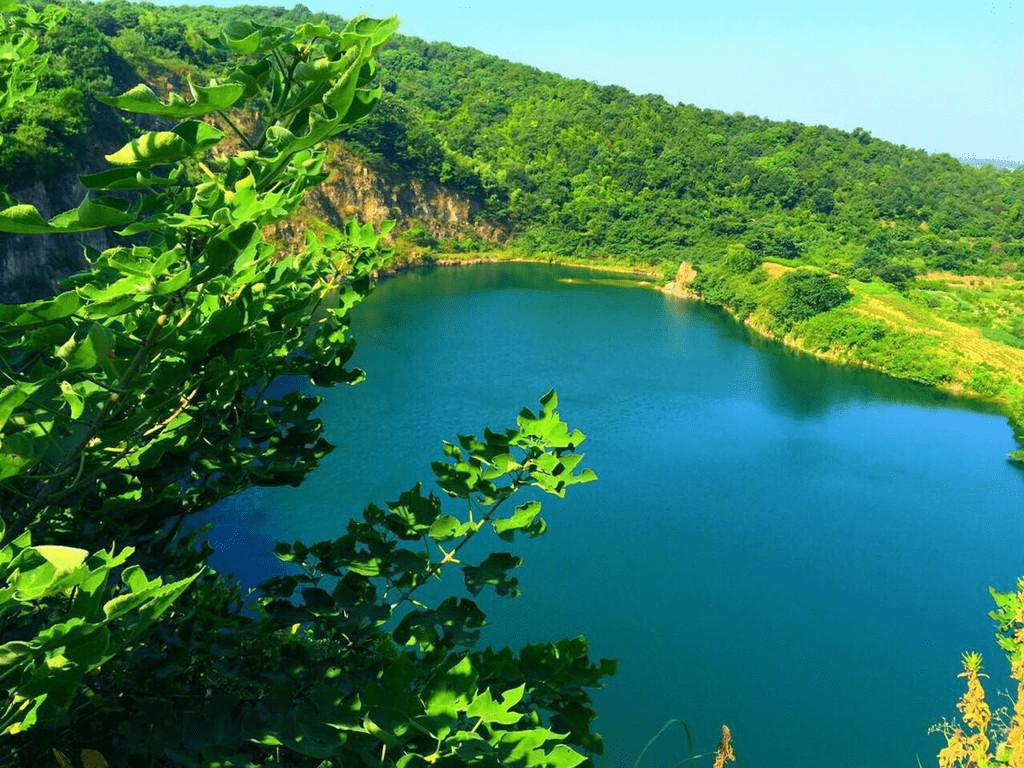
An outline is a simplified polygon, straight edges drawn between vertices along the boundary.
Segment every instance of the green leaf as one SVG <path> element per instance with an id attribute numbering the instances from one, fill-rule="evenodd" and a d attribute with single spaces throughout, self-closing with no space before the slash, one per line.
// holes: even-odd
<path id="1" fill-rule="evenodd" d="M 145 134 L 127 144 L 117 151 L 104 157 L 113 165 L 122 166 L 150 166 L 171 164 L 191 155 L 193 151 L 193 145 L 175 131 L 152 131 Z"/>
<path id="2" fill-rule="evenodd" d="M 492 524 L 496 533 L 506 541 L 510 541 L 515 531 L 528 528 L 533 524 L 541 510 L 542 506 L 538 501 L 531 501 L 516 507 L 513 515 L 507 518 L 493 520 Z"/>
<path id="3" fill-rule="evenodd" d="M 46 595 L 57 576 L 57 569 L 52 563 L 44 562 L 44 564 L 19 572 L 10 582 L 14 590 L 16 598 L 20 601 L 26 602 L 36 600 Z"/>
<path id="4" fill-rule="evenodd" d="M 19 204 L 0 210 L 0 232 L 21 234 L 78 233 L 123 225 L 134 220 L 134 215 L 129 212 L 127 202 L 109 198 L 93 201 L 87 198 L 79 207 L 57 215 L 48 221 L 44 220 L 34 206 L 26 204 Z"/>
<path id="5" fill-rule="evenodd" d="M 74 570 L 84 563 L 89 553 L 83 549 L 63 546 L 49 545 L 38 545 L 33 548 L 55 567 L 58 575 Z"/>
<path id="6" fill-rule="evenodd" d="M 210 317 L 201 339 L 202 343 L 208 347 L 240 331 L 243 326 L 244 318 L 240 309 L 232 304 L 215 311 Z"/>
<path id="7" fill-rule="evenodd" d="M 343 71 L 349 65 L 345 60 L 333 61 L 325 57 L 320 57 L 313 61 L 303 61 L 296 67 L 295 74 L 296 79 L 300 81 L 322 82 L 330 80 Z"/>
<path id="8" fill-rule="evenodd" d="M 543 765 L 552 768 L 575 768 L 584 762 L 586 758 L 565 744 L 559 744 L 546 756 L 546 760 Z"/>
<path id="9" fill-rule="evenodd" d="M 195 277 L 195 283 L 205 282 L 229 270 L 243 253 L 250 253 L 262 240 L 260 231 L 254 224 L 248 223 L 230 229 L 210 240 L 203 252 L 199 263 L 201 267 Z"/>
<path id="10" fill-rule="evenodd" d="M 73 337 L 57 351 L 57 357 L 65 362 L 64 372 L 83 370 L 87 370 L 97 367 L 101 359 L 105 359 L 112 353 L 114 341 L 112 333 L 105 327 L 95 323 L 90 325 L 86 337 L 80 340 Z"/>
<path id="11" fill-rule="evenodd" d="M 263 59 L 253 64 L 242 65 L 232 73 L 231 78 L 245 87 L 244 98 L 250 98 L 256 94 L 267 80 L 272 69 L 269 59 Z"/>
<path id="12" fill-rule="evenodd" d="M 107 627 L 100 625 L 93 625 L 87 630 L 76 634 L 72 642 L 68 642 L 64 652 L 67 658 L 82 669 L 91 669 L 108 660 L 111 655 L 111 634 Z"/>
<path id="13" fill-rule="evenodd" d="M 467 715 L 471 717 L 480 718 L 484 724 L 492 724 L 511 725 L 517 723 L 523 716 L 519 713 L 511 711 L 511 707 L 520 702 L 525 688 L 525 684 L 519 688 L 510 690 L 503 695 L 501 703 L 491 697 L 489 690 L 485 690 L 474 698 L 467 709 Z"/>
<path id="14" fill-rule="evenodd" d="M 46 324 L 72 315 L 80 305 L 80 299 L 76 292 L 68 291 L 51 298 L 18 305 L 0 305 L 0 322 L 21 326 L 25 326 L 37 324 Z"/>
<path id="15" fill-rule="evenodd" d="M 228 47 L 242 54 L 253 54 L 259 49 L 262 36 L 261 31 L 254 24 L 244 21 L 233 21 L 225 26 L 221 34 L 221 39 Z"/>
<path id="16" fill-rule="evenodd" d="M 1 430 L 15 410 L 37 391 L 41 386 L 38 384 L 17 383 L 0 389 L 0 428 Z"/>
<path id="17" fill-rule="evenodd" d="M 0 436 L 0 480 L 20 474 L 36 463 L 41 452 L 41 445 L 32 436 L 24 433 L 18 433 L 12 435 Z"/>
<path id="18" fill-rule="evenodd" d="M 147 292 L 155 296 L 166 295 L 182 289 L 188 284 L 192 275 L 190 267 L 186 265 L 184 268 L 162 280 L 157 281 L 155 284 L 149 287 Z"/>
<path id="19" fill-rule="evenodd" d="M 316 614 L 329 613 L 337 614 L 337 608 L 335 602 L 329 593 L 318 587 L 309 588 L 303 589 L 301 593 L 306 607 L 312 612 Z"/>
<path id="20" fill-rule="evenodd" d="M 126 167 L 112 169 L 98 173 L 80 176 L 79 179 L 86 188 L 98 190 L 118 190 L 143 189 L 169 183 L 169 179 L 151 173 L 146 169 L 140 168 Z"/>
<path id="21" fill-rule="evenodd" d="M 445 540 L 464 535 L 466 531 L 466 526 L 456 517 L 449 515 L 443 515 L 433 522 L 428 531 L 428 535 L 435 540 Z"/>
<path id="22" fill-rule="evenodd" d="M 121 226 L 135 220 L 135 216 L 127 210 L 128 202 L 114 198 L 102 198 L 95 201 L 87 197 L 77 208 L 55 216 L 50 220 L 50 224 L 54 231 L 78 232 L 109 228 Z"/>
<path id="23" fill-rule="evenodd" d="M 18 204 L 0 211 L 0 231 L 9 233 L 26 234 L 46 233 L 52 231 L 47 221 L 42 218 L 35 206 L 27 204 Z"/>
<path id="24" fill-rule="evenodd" d="M 444 687 L 438 687 L 424 695 L 425 713 L 431 717 L 439 717 L 452 720 L 457 719 L 459 710 L 465 707 L 464 703 L 456 692 Z"/>
<path id="25" fill-rule="evenodd" d="M 380 46 L 396 31 L 399 25 L 399 18 L 394 15 L 386 19 L 380 20 L 362 16 L 351 19 L 344 29 L 345 33 L 353 33 L 370 38 L 371 45 L 375 48 Z"/>
<path id="26" fill-rule="evenodd" d="M 196 154 L 204 152 L 219 143 L 225 137 L 222 131 L 202 121 L 189 120 L 181 123 L 173 129 L 173 133 L 185 140 L 191 147 L 190 154 Z"/>
<path id="27" fill-rule="evenodd" d="M 556 391 L 553 388 L 540 398 L 540 404 L 545 411 L 554 411 L 558 405 L 558 399 Z"/>
<path id="28" fill-rule="evenodd" d="M 121 110 L 173 119 L 180 119 L 199 116 L 227 109 L 231 107 L 243 97 L 245 86 L 238 83 L 230 83 L 221 85 L 197 86 L 190 83 L 193 101 L 188 102 L 176 93 L 171 93 L 167 103 L 162 102 L 151 88 L 141 83 L 117 97 L 97 97 L 101 102 Z"/>
<path id="29" fill-rule="evenodd" d="M 72 385 L 66 381 L 61 381 L 60 385 L 62 397 L 68 405 L 70 410 L 71 417 L 74 421 L 80 418 L 84 410 L 84 400 L 74 389 Z"/>
<path id="30" fill-rule="evenodd" d="M 518 580 L 507 575 L 510 571 L 522 565 L 522 559 L 510 553 L 504 552 L 491 553 L 477 566 L 464 566 L 463 571 L 464 581 L 468 590 L 474 595 L 479 594 L 486 585 L 493 586 L 498 596 L 517 596 L 519 593 L 517 588 Z"/>

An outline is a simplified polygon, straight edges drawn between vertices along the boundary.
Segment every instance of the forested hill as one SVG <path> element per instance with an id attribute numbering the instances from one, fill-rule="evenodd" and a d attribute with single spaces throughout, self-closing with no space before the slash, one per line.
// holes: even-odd
<path id="1" fill-rule="evenodd" d="M 382 51 L 380 73 L 386 95 L 376 110 L 343 140 L 385 177 L 436 182 L 472 201 L 472 216 L 490 223 L 479 231 L 511 233 L 509 248 L 534 253 L 655 265 L 671 275 L 683 264 L 692 290 L 765 331 L 818 354 L 867 364 L 906 378 L 1006 400 L 1024 400 L 1024 170 L 969 166 L 948 155 L 935 155 L 875 138 L 862 128 L 851 132 L 667 103 L 663 98 L 566 78 L 465 48 L 399 36 Z M 120 120 L 93 97 L 122 91 L 142 80 L 164 90 L 187 90 L 187 79 L 204 82 L 225 66 L 203 38 L 231 19 L 288 24 L 323 16 L 304 9 L 166 7 L 116 0 L 90 4 L 69 0 L 69 16 L 43 40 L 55 59 L 39 93 L 1 126 L 7 140 L 0 147 L 0 181 L 42 179 L 123 139 Z M 405 234 L 406 244 L 437 245 L 426 220 Z M 487 247 L 467 229 L 461 247 Z M 959 280 L 967 274 L 989 282 Z"/>
<path id="2" fill-rule="evenodd" d="M 948 155 L 934 155 L 879 140 L 859 128 L 852 133 L 668 103 L 656 95 L 636 96 L 621 88 L 568 79 L 453 45 L 400 36 L 381 56 L 387 99 L 352 138 L 370 156 L 411 175 L 439 180 L 480 199 L 483 216 L 507 220 L 518 234 L 520 246 L 579 255 L 615 255 L 641 260 L 714 260 L 728 243 L 742 242 L 762 257 L 796 259 L 831 267 L 865 260 L 875 271 L 885 262 L 906 263 L 917 272 L 933 269 L 990 274 L 1022 273 L 1024 172 L 967 167 Z M 112 133 L 115 117 L 92 97 L 132 86 L 139 78 L 165 84 L 217 75 L 219 61 L 202 40 L 227 18 L 289 23 L 313 16 L 307 9 L 165 7 L 110 0 L 93 5 L 72 2 L 70 16 L 46 40 L 57 60 L 38 97 L 2 127 L 9 139 L 0 149 L 0 172 L 6 178 L 44 177 Z"/>
<path id="3" fill-rule="evenodd" d="M 947 155 L 933 155 L 875 139 L 863 130 L 847 132 L 666 103 L 660 96 L 634 96 L 623 89 L 570 80 L 455 46 L 405 39 L 382 56 L 393 97 L 359 135 L 382 154 L 412 168 L 470 187 L 478 183 L 491 211 L 509 217 L 536 247 L 572 252 L 675 258 L 686 252 L 697 261 L 721 251 L 721 238 L 743 241 L 766 256 L 805 258 L 821 263 L 854 261 L 870 248 L 881 257 L 915 262 L 917 269 L 985 270 L 1020 261 L 1024 174 L 969 168 Z"/>

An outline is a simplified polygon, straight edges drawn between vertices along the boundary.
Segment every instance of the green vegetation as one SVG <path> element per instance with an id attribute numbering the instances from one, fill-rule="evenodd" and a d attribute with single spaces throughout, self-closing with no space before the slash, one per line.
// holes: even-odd
<path id="1" fill-rule="evenodd" d="M 449 504 L 416 485 L 383 506 L 370 504 L 332 541 L 280 544 L 275 551 L 292 569 L 249 596 L 214 570 L 188 523 L 216 502 L 255 485 L 298 484 L 328 451 L 312 394 L 281 385 L 296 375 L 319 387 L 356 382 L 348 317 L 385 263 L 382 228 L 319 224 L 283 249 L 264 232 L 296 215 L 307 191 L 329 177 L 333 138 L 340 130 L 367 159 L 403 174 L 434 179 L 478 200 L 481 215 L 510 225 L 515 254 L 617 263 L 672 276 L 683 261 L 696 267 L 690 287 L 768 334 L 820 354 L 1006 402 L 1019 435 L 1024 433 L 1024 330 L 1021 326 L 1024 176 L 887 144 L 866 134 L 730 115 L 549 75 L 450 45 L 392 38 L 393 22 L 324 20 L 302 8 L 166 8 L 117 0 L 36 10 L 1 0 L 0 127 L 3 178 L 39 179 L 93 153 L 97 135 L 120 143 L 82 180 L 90 194 L 76 209 L 48 218 L 4 194 L 0 199 L 0 231 L 28 235 L 116 228 L 129 240 L 102 252 L 87 250 L 91 269 L 67 280 L 58 296 L 0 308 L 0 598 L 3 766 L 52 765 L 52 748 L 98 750 L 114 763 L 149 765 L 458 765 L 577 766 L 602 749 L 588 695 L 615 667 L 590 660 L 583 639 L 497 650 L 477 646 L 485 618 L 473 598 L 485 590 L 514 597 L 519 556 L 483 542 L 544 533 L 538 500 L 515 498 L 523 488 L 558 495 L 594 476 L 580 467 L 582 435 L 561 421 L 553 392 L 507 430 L 457 438 L 432 467 Z M 1017 725 L 991 737 L 950 735 L 950 766 L 1007 763 L 1024 752 Z M 423 226 L 407 229 L 396 242 L 411 255 L 447 250 L 468 255 L 484 244 L 469 236 L 444 242 Z M 1019 681 L 1021 596 L 998 596 L 1007 649 Z M 977 697 L 979 665 L 966 664 L 970 697 L 961 703 L 968 729 L 987 734 Z M 449 590 L 424 589 L 444 576 Z"/>
<path id="2" fill-rule="evenodd" d="M 447 44 L 395 37 L 380 52 L 381 105 L 346 135 L 346 145 L 389 174 L 441 183 L 476 201 L 479 218 L 499 222 L 514 235 L 502 248 L 529 257 L 553 255 L 579 263 L 609 261 L 670 277 L 684 260 L 698 273 L 690 289 L 708 301 L 726 306 L 759 330 L 803 349 L 1007 404 L 1024 396 L 1020 377 L 999 349 L 1021 346 L 1021 288 L 1024 284 L 1024 171 L 967 166 L 946 155 L 932 155 L 879 140 L 861 129 L 849 132 L 708 110 L 564 78 Z M 328 18 L 304 9 L 183 7 L 171 9 L 119 0 L 93 4 L 70 2 L 64 23 L 41 37 L 53 57 L 36 99 L 8 112 L 1 127 L 11 139 L 0 150 L 0 170 L 35 176 L 82 152 L 92 135 L 124 135 L 125 122 L 90 96 L 127 88 L 140 76 L 165 88 L 182 88 L 189 77 L 214 78 L 228 71 L 224 53 L 204 42 L 222 22 L 240 19 L 285 25 Z M 919 303 L 935 316 L 979 333 L 993 344 L 949 360 L 925 360 L 936 347 L 928 339 L 906 342 L 919 329 L 892 324 L 904 311 L 903 297 Z M 490 247 L 476 235 L 440 237 L 420 220 L 394 242 L 402 256 L 473 253 Z M 802 301 L 795 286 L 815 273 L 845 280 L 856 300 L 859 286 L 871 291 L 869 302 Z M 877 323 L 867 342 L 853 310 Z M 802 268 L 778 286 L 778 266 Z M 821 313 L 840 316 L 804 327 Z M 947 280 L 965 276 L 983 277 L 977 282 Z M 328 144 L 328 169 L 337 146 Z"/>
<path id="3" fill-rule="evenodd" d="M 560 420 L 555 393 L 545 394 L 536 413 L 523 409 L 511 428 L 449 443 L 432 469 L 448 502 L 416 485 L 385 505 L 370 504 L 330 541 L 282 543 L 274 551 L 290 568 L 249 595 L 212 568 L 190 520 L 219 501 L 254 486 L 298 484 L 331 449 L 313 412 L 321 398 L 289 383 L 299 377 L 318 387 L 359 382 L 362 372 L 347 366 L 355 345 L 348 333 L 350 311 L 367 293 L 386 256 L 372 225 L 322 226 L 290 251 L 279 251 L 262 233 L 295 212 L 307 191 L 325 179 L 323 141 L 365 116 L 381 96 L 374 79 L 375 56 L 397 22 L 359 19 L 338 30 L 320 22 L 287 27 L 234 21 L 208 43 L 234 64 L 218 79 L 163 98 L 141 85 L 105 102 L 162 121 L 108 156 L 109 168 L 82 178 L 90 194 L 77 208 L 46 220 L 34 206 L 3 201 L 0 231 L 43 234 L 115 227 L 128 239 L 102 252 L 90 251 L 90 269 L 65 281 L 59 295 L 20 305 L 0 305 L 0 590 L 1 766 L 72 765 L 65 753 L 81 755 L 83 765 L 208 766 L 506 765 L 571 768 L 602 750 L 587 692 L 615 670 L 611 661 L 590 662 L 582 637 L 510 650 L 478 647 L 485 616 L 474 600 L 483 591 L 515 597 L 518 556 L 505 548 L 517 536 L 536 537 L 546 530 L 538 498 L 593 479 L 578 450 L 585 437 Z M 31 16 L 5 3 L 0 34 L 23 34 Z M 263 121 L 249 131 L 238 118 L 258 110 Z"/>

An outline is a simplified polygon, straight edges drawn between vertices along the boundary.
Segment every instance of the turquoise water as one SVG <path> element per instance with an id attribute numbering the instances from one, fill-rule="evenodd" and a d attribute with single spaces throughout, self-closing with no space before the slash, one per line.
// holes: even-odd
<path id="1" fill-rule="evenodd" d="M 927 735 L 928 726 L 955 713 L 960 653 L 980 649 L 997 684 L 1006 677 L 989 617 L 988 585 L 1007 590 L 1024 571 L 1024 476 L 1003 459 L 1015 447 L 1004 417 L 874 373 L 827 365 L 757 339 L 719 311 L 645 290 L 588 280 L 586 274 L 541 265 L 484 265 L 406 274 L 383 284 L 356 313 L 357 364 L 368 371 L 366 383 L 329 392 L 321 414 L 338 449 L 301 489 L 261 489 L 226 504 L 215 543 L 222 558 L 246 579 L 255 580 L 275 567 L 267 553 L 275 540 L 330 538 L 369 500 L 386 500 L 428 474 L 443 439 L 512 423 L 518 410 L 555 386 L 564 419 L 587 434 L 586 462 L 601 479 L 545 504 L 549 535 L 515 545 L 525 559 L 519 600 L 488 603 L 492 641 L 511 644 L 585 634 L 595 655 L 619 658 L 620 674 L 595 696 L 607 749 L 598 766 L 629 768 L 659 729 L 673 717 L 687 722 L 698 752 L 714 749 L 723 721 L 731 726 L 741 766 L 765 768 L 879 768 L 933 764 L 942 738 Z M 681 730 L 670 726 L 645 754 L 639 766 L 710 765 L 710 758 L 689 763 Z"/>

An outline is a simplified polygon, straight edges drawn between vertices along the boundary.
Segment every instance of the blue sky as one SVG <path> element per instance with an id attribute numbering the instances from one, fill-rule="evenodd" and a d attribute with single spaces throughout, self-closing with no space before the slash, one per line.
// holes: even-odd
<path id="1" fill-rule="evenodd" d="M 668 101 L 847 129 L 862 127 L 878 137 L 914 147 L 961 156 L 1024 161 L 1024 2 L 861 0 L 855 3 L 725 0 L 697 2 L 512 0 L 508 2 L 450 2 L 446 0 L 306 0 L 307 7 L 343 15 L 400 16 L 401 33 L 468 46 L 544 69 L 604 84 L 617 83 L 635 92 L 662 94 Z"/>

